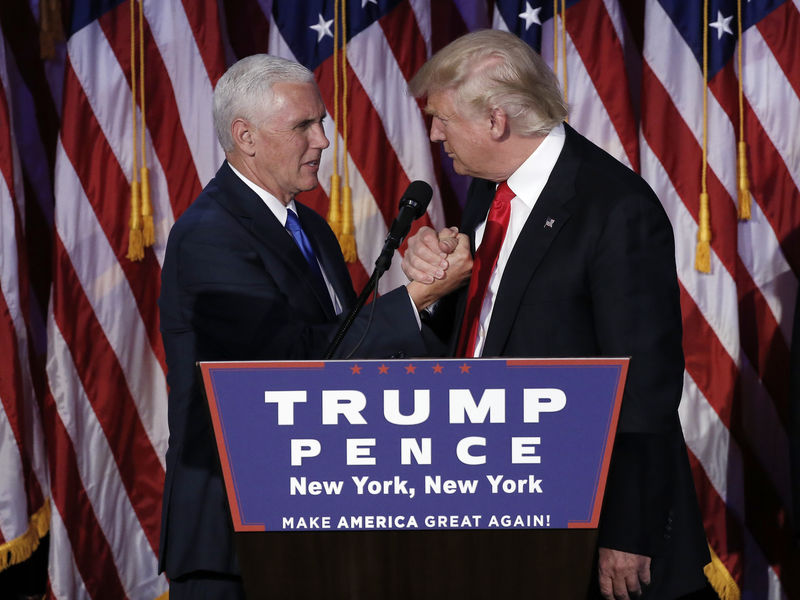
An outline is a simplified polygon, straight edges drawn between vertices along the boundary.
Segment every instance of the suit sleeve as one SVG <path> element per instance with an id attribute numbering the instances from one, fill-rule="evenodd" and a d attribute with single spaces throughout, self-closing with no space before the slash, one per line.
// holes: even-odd
<path id="1" fill-rule="evenodd" d="M 308 294 L 301 278 L 287 275 L 286 268 L 272 270 L 246 236 L 210 228 L 197 228 L 176 240 L 175 256 L 179 281 L 181 314 L 196 336 L 197 360 L 282 359 L 321 359 L 338 327 L 338 320 L 328 320 Z M 371 315 L 369 306 L 364 309 L 339 348 L 341 353 L 349 352 L 366 331 L 366 335 L 357 352 L 358 356 L 386 357 L 397 354 L 420 355 L 424 349 L 415 318 L 405 289 L 398 289 L 378 299 Z"/>
<path id="2" fill-rule="evenodd" d="M 595 331 L 602 356 L 631 356 L 616 440 L 609 473 L 600 530 L 600 545 L 650 556 L 658 554 L 670 508 L 670 493 L 674 483 L 675 432 L 679 425 L 677 410 L 681 395 L 683 377 L 682 330 L 672 228 L 657 198 L 648 190 L 616 199 L 599 237 L 589 274 Z"/>

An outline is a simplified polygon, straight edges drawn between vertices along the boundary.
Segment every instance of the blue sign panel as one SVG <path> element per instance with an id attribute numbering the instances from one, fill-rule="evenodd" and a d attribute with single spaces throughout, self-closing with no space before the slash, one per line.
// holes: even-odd
<path id="1" fill-rule="evenodd" d="M 235 528 L 239 531 L 299 531 L 312 530 L 549 528 L 596 527 L 627 368 L 627 359 L 459 360 L 201 363 Z"/>

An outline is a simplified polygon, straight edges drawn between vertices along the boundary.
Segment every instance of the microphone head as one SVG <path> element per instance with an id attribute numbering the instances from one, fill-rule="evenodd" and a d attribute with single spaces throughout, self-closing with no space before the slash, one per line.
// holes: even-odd
<path id="1" fill-rule="evenodd" d="M 400 201 L 400 208 L 407 206 L 415 208 L 415 219 L 421 217 L 425 212 L 432 197 L 433 191 L 430 185 L 424 181 L 416 180 L 410 183 L 403 195 Z"/>

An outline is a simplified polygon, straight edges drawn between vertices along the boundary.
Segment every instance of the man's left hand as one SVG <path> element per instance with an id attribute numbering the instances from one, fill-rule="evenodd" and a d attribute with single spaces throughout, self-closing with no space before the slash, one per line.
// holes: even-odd
<path id="1" fill-rule="evenodd" d="M 641 597 L 644 588 L 650 584 L 650 557 L 601 547 L 599 551 L 598 573 L 600 590 L 603 597 L 607 600 L 625 600 Z"/>

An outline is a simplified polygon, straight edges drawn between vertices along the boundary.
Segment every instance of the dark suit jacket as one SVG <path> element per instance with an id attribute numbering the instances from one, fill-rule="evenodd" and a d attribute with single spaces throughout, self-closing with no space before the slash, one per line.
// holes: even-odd
<path id="1" fill-rule="evenodd" d="M 793 517 L 795 541 L 796 545 L 800 547 L 800 292 L 798 292 L 795 308 L 790 360 L 790 419 L 788 428 L 790 449 L 791 484 L 793 503 Z"/>
<path id="2" fill-rule="evenodd" d="M 320 298 L 327 292 L 314 284 L 310 270 L 296 243 L 261 200 L 225 163 L 191 206 L 179 218 L 170 232 L 162 274 L 162 287 L 159 302 L 162 334 L 168 369 L 170 433 L 163 504 L 159 567 L 173 578 L 196 569 L 232 573 L 238 572 L 226 500 L 209 416 L 196 371 L 196 361 L 208 360 L 304 359 L 322 358 L 338 326 L 337 318 Z M 406 290 L 400 288 L 378 299 L 368 334 L 357 352 L 359 356 L 385 357 L 401 353 L 412 356 L 422 355 L 425 349 Z M 324 219 L 298 202 L 298 215 L 324 269 L 346 311 L 355 300 L 355 293 L 337 241 Z M 365 328 L 364 322 L 358 318 L 340 346 L 342 353 L 351 350 Z"/>
<path id="3" fill-rule="evenodd" d="M 682 330 L 672 228 L 661 205 L 649 186 L 637 175 L 566 125 L 566 141 L 562 152 L 513 249 L 501 281 L 482 355 L 486 357 L 631 357 L 599 533 L 601 546 L 653 556 L 653 572 L 660 580 L 647 597 L 670 598 L 704 586 L 703 566 L 709 559 L 677 410 L 681 396 L 683 377 Z M 475 179 L 471 185 L 461 231 L 471 234 L 486 217 L 495 189 L 494 182 Z M 442 301 L 436 308 L 430 323 L 454 346 L 467 295 L 463 289 Z"/>

